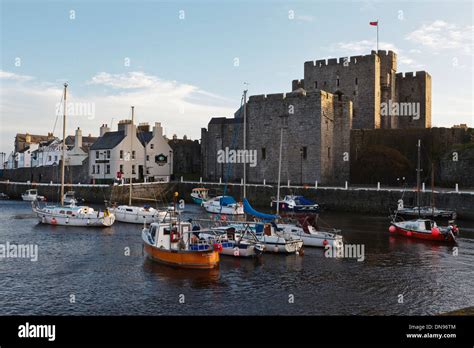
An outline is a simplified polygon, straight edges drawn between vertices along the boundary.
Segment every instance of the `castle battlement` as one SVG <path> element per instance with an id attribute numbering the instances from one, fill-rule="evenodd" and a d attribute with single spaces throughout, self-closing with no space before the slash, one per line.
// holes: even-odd
<path id="1" fill-rule="evenodd" d="M 351 64 L 363 63 L 368 62 L 373 62 L 374 58 L 377 57 L 377 53 L 374 49 L 370 54 L 345 57 L 333 58 L 325 59 L 321 59 L 313 61 L 308 61 L 304 63 L 305 67 L 313 67 L 322 68 L 326 66 L 331 66 L 347 64 L 348 61 Z M 378 50 L 378 55 L 382 58 L 389 57 L 387 58 L 396 59 L 397 55 L 393 51 L 389 50 L 388 51 L 384 50 Z"/>
<path id="2" fill-rule="evenodd" d="M 417 71 L 415 72 L 404 72 L 406 73 L 401 72 L 396 74 L 396 78 L 399 79 L 404 79 L 419 78 L 423 78 L 427 77 L 429 78 L 431 77 L 430 74 L 425 71 Z"/>

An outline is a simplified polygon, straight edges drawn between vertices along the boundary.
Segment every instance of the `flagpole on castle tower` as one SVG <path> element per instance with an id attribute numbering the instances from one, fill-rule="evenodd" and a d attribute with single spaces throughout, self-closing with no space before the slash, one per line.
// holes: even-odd
<path id="1" fill-rule="evenodd" d="M 376 32 L 376 43 L 377 53 L 378 55 L 379 45 L 379 19 L 377 19 Z"/>

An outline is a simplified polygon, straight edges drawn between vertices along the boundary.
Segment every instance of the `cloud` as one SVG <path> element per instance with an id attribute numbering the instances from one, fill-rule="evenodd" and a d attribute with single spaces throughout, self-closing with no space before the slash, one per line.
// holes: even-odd
<path id="1" fill-rule="evenodd" d="M 79 90 L 80 82 L 70 81 L 68 92 L 68 106 L 72 103 L 93 105 L 95 112 L 94 117 L 74 115 L 68 116 L 67 133 L 72 135 L 74 128 L 81 127 L 83 134 L 97 135 L 101 123 L 113 124 L 114 129 L 119 120 L 129 118 L 131 105 L 135 105 L 136 122 L 161 122 L 168 136 L 176 133 L 180 138 L 185 134 L 190 138 L 199 139 L 201 127 L 206 127 L 211 117 L 218 116 L 231 117 L 239 105 L 240 100 L 231 100 L 201 89 L 195 85 L 160 79 L 159 77 L 142 72 L 132 72 L 121 74 L 112 74 L 108 72 L 100 72 L 86 80 L 86 89 Z M 62 84 L 52 85 L 46 82 L 22 83 L 27 80 L 18 80 L 0 88 L 0 107 L 2 115 L 0 135 L 1 141 L 1 151 L 10 152 L 13 144 L 13 137 L 17 132 L 44 133 L 51 132 L 56 119 L 57 107 L 62 95 Z M 59 137 L 60 119 L 55 130 Z M 7 71 L 0 76 L 12 76 Z"/>
<path id="2" fill-rule="evenodd" d="M 437 20 L 431 23 L 424 24 L 419 28 L 407 35 L 406 39 L 414 43 L 431 49 L 435 51 L 458 49 L 465 54 L 472 54 L 473 50 L 473 42 L 474 26 L 462 26 L 455 24 L 451 24 L 442 20 Z"/>
<path id="3" fill-rule="evenodd" d="M 34 77 L 26 75 L 21 75 L 10 72 L 4 71 L 5 70 L 0 70 L 0 79 L 4 80 L 8 80 L 21 82 L 33 80 L 35 78 Z"/>
<path id="4" fill-rule="evenodd" d="M 376 44 L 375 40 L 361 40 L 359 41 L 340 42 L 333 44 L 330 48 L 330 50 L 342 56 L 346 55 L 365 55 L 376 49 Z M 399 48 L 392 43 L 386 42 L 379 42 L 379 50 L 391 50 L 397 54 L 397 59 L 402 68 L 407 69 L 420 69 L 424 68 L 424 65 L 419 63 L 413 58 L 406 53 L 405 50 Z"/>

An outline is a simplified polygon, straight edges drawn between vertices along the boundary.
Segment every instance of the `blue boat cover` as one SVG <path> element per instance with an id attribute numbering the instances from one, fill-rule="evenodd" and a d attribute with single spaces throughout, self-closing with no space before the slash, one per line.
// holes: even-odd
<path id="1" fill-rule="evenodd" d="M 222 196 L 220 199 L 220 205 L 222 206 L 226 206 L 237 203 L 236 202 L 235 199 L 231 196 Z"/>
<path id="2" fill-rule="evenodd" d="M 275 220 L 278 216 L 277 215 L 269 214 L 262 213 L 255 210 L 250 204 L 246 198 L 243 199 L 244 212 L 248 214 L 264 220 L 267 221 L 271 221 Z"/>
<path id="3" fill-rule="evenodd" d="M 303 196 L 297 196 L 295 200 L 298 205 L 313 205 L 316 203 L 309 199 L 308 199 Z"/>

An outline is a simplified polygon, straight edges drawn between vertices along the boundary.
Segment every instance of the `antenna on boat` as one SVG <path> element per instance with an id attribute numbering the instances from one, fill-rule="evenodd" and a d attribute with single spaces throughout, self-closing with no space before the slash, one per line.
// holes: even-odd
<path id="1" fill-rule="evenodd" d="M 420 190 L 421 174 L 420 174 L 422 169 L 421 168 L 421 155 L 420 157 L 421 151 L 421 141 L 422 140 L 418 139 L 418 143 L 417 145 L 418 149 L 417 168 L 417 198 L 418 218 L 420 218 Z"/>
<path id="2" fill-rule="evenodd" d="M 66 113 L 67 103 L 66 99 L 67 95 L 67 92 L 68 82 L 64 83 L 64 91 L 63 122 L 63 135 L 62 148 L 61 179 L 61 183 L 60 198 L 61 206 L 65 205 L 64 204 L 64 187 L 65 165 L 65 151 L 66 143 L 65 145 L 66 131 Z"/>

